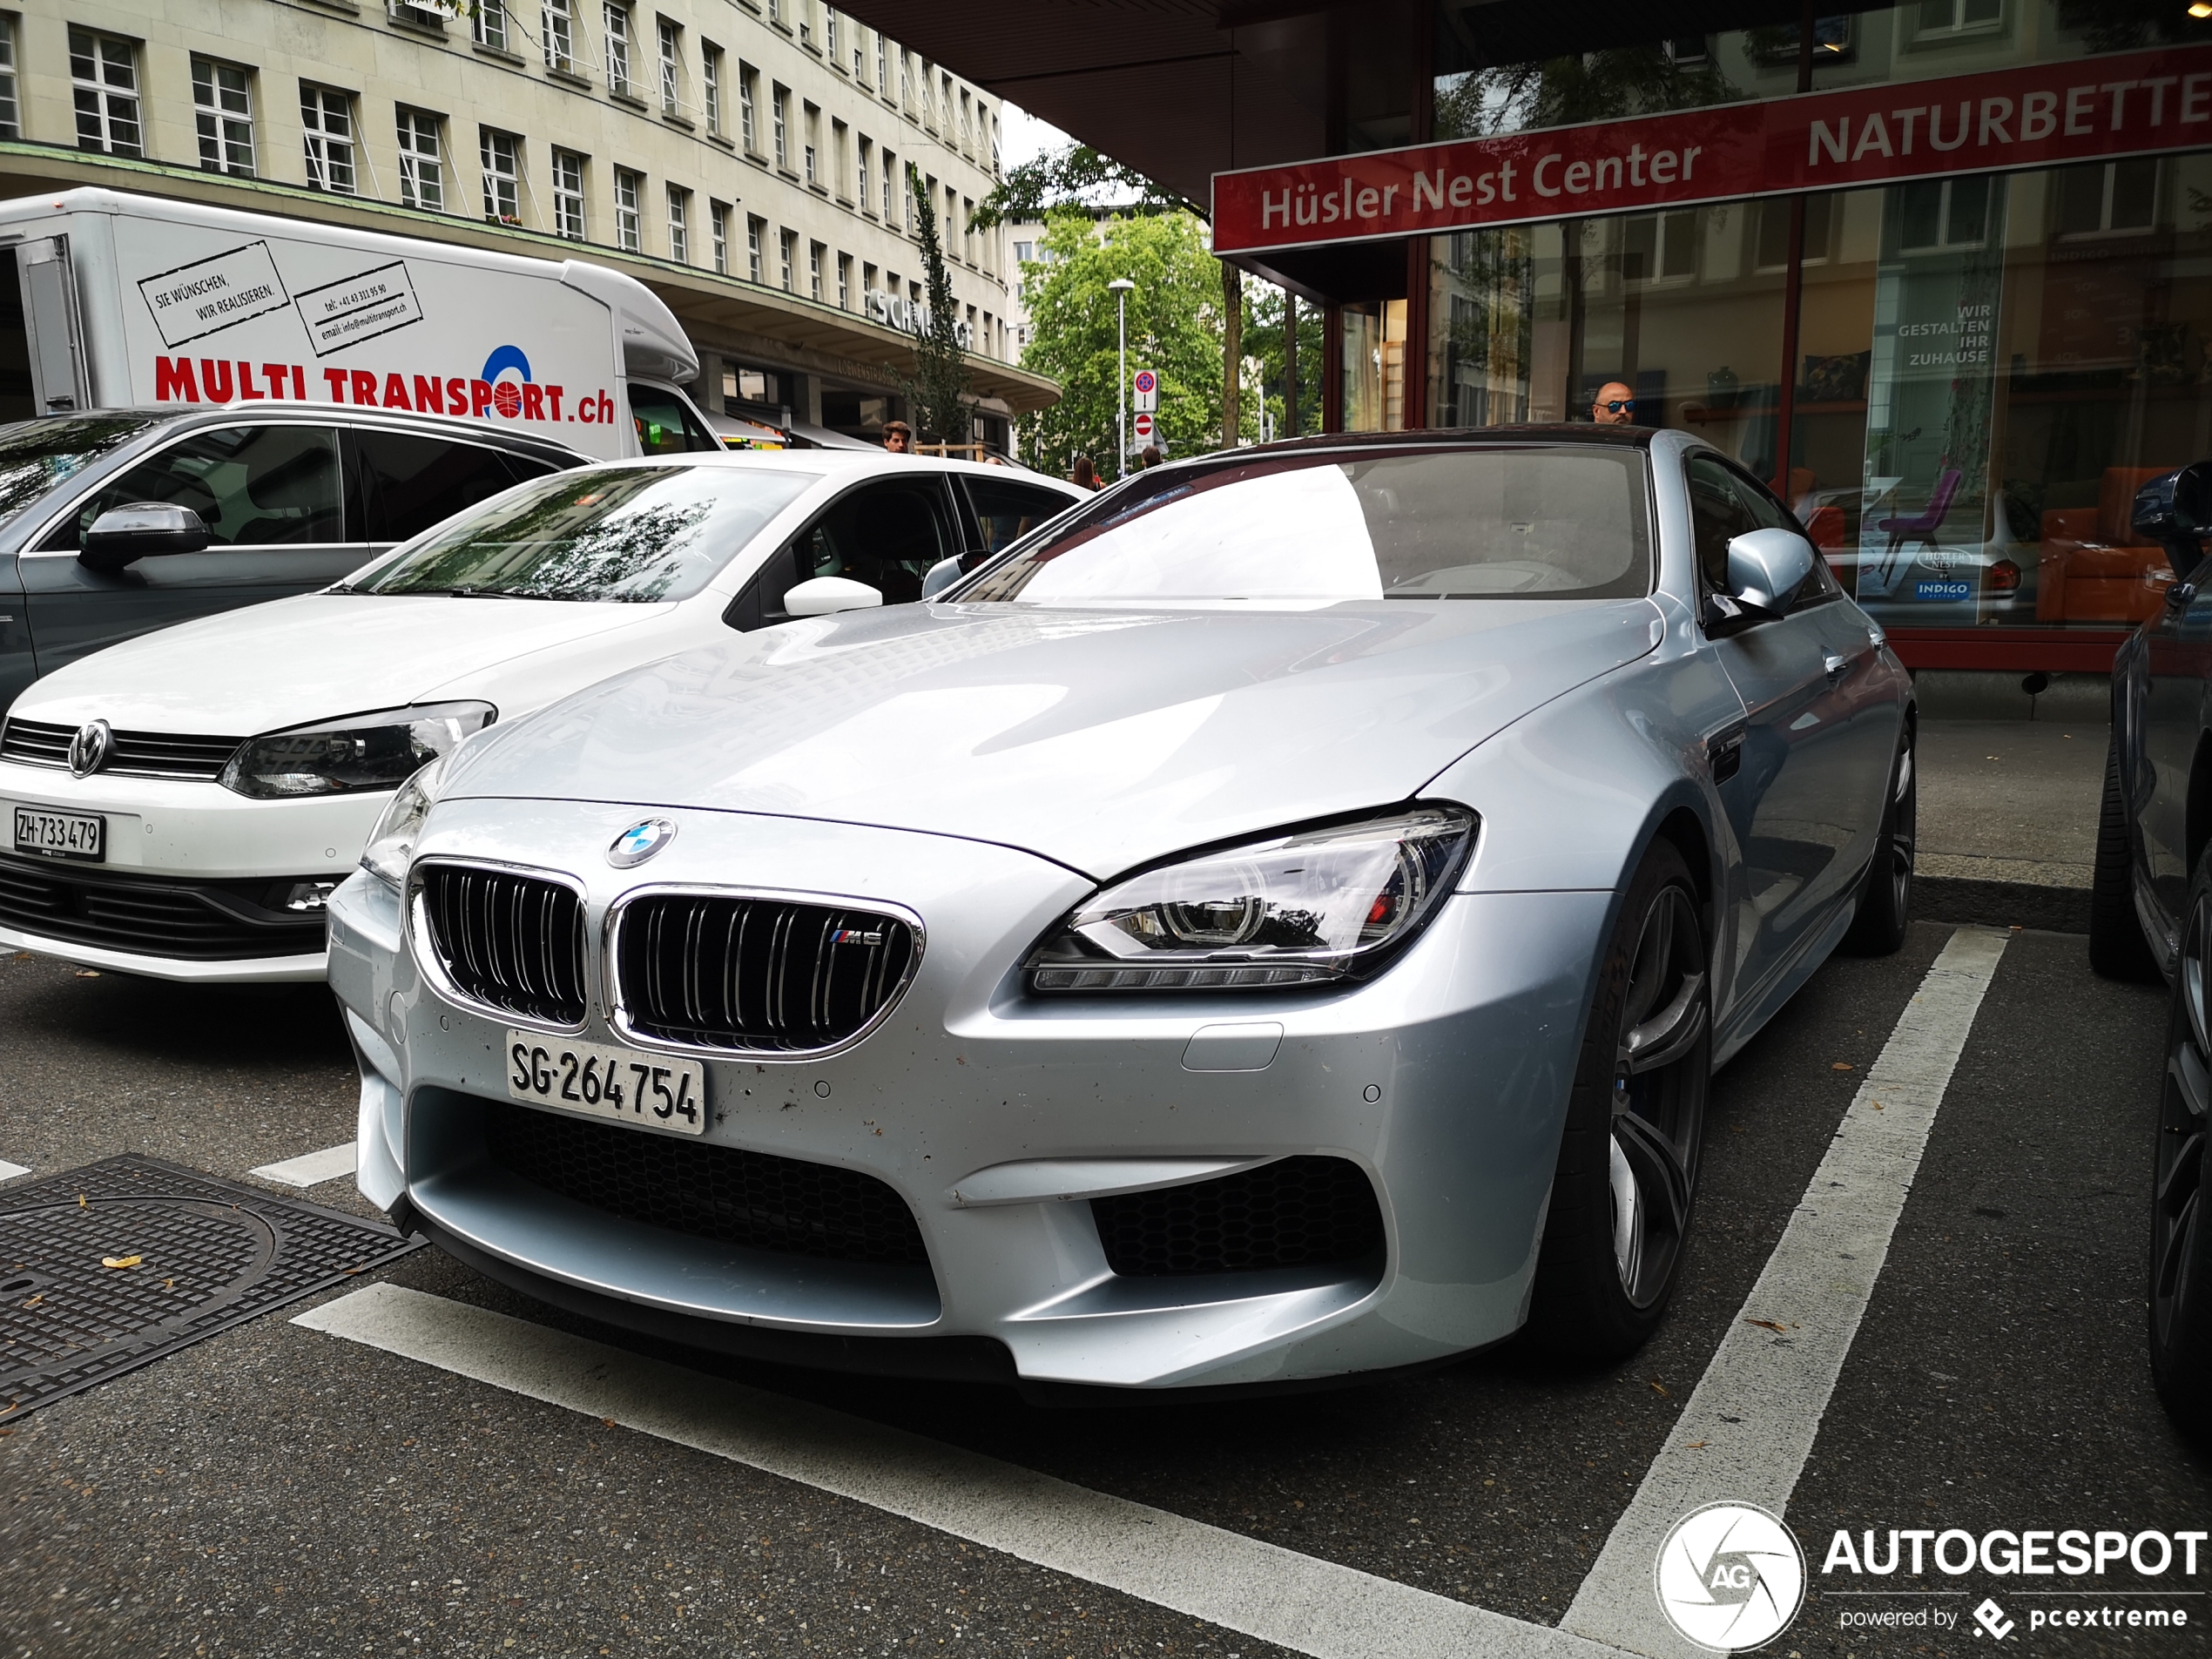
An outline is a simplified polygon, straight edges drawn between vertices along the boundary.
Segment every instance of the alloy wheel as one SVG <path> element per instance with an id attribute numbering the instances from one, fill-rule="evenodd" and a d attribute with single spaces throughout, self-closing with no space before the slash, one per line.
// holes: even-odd
<path id="1" fill-rule="evenodd" d="M 2212 1103 L 2212 1009 L 2208 1009 L 2208 995 L 2212 995 L 2212 893 L 2200 886 L 2185 921 L 2177 970 L 2178 1015 L 2171 1022 L 2167 1073 L 2163 1086 L 2155 1165 L 2152 1251 L 2151 1315 L 2154 1345 L 2164 1350 L 2177 1339 L 2176 1321 L 2185 1318 L 2203 1291 L 2192 1282 L 2201 1257 L 2198 1231 L 2205 1224 L 2202 1178 L 2208 1105 Z"/>
<path id="2" fill-rule="evenodd" d="M 1632 959 L 1616 1049 L 1609 1154 L 1614 1255 L 1622 1290 L 1632 1306 L 1647 1307 L 1664 1291 L 1688 1230 L 1701 1139 L 1707 1054 L 1707 976 L 1702 927 L 1689 894 L 1672 883 L 1660 890 L 1645 918 Z"/>

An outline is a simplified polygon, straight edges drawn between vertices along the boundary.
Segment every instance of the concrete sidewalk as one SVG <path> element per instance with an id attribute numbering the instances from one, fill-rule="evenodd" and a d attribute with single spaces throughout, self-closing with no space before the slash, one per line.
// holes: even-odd
<path id="1" fill-rule="evenodd" d="M 2086 932 L 2096 828 L 2110 727 L 2102 722 L 2044 720 L 1927 720 L 1919 731 L 1919 841 L 1913 914 L 1926 919 Z"/>

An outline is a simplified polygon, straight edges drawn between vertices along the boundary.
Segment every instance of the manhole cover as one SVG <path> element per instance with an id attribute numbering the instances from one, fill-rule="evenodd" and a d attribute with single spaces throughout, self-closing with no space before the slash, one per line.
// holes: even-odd
<path id="1" fill-rule="evenodd" d="M 142 1156 L 130 1154 L 0 1190 L 0 1420 L 76 1392 L 420 1248 L 389 1227 Z M 136 1264 L 111 1269 L 104 1262 L 132 1258 Z"/>

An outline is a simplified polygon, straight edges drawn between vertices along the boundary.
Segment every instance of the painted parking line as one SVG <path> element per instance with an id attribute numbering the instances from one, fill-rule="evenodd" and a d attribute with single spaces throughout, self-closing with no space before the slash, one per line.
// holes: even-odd
<path id="1" fill-rule="evenodd" d="M 1050 1477 L 1007 1462 L 808 1403 L 739 1385 L 492 1312 L 388 1284 L 373 1285 L 300 1315 L 292 1322 L 842 1495 L 1032 1563 L 1321 1659 L 1619 1659 L 1615 1649 Z"/>
<path id="2" fill-rule="evenodd" d="M 1866 1076 L 1777 1247 L 1679 1419 L 1561 1622 L 1563 1629 L 1662 1659 L 1704 1654 L 1676 1637 L 1657 1614 L 1654 1570 L 1665 1534 L 1683 1514 L 1706 1502 L 1735 1499 L 1784 1514 L 1867 1306 L 1948 1084 L 2008 936 L 1980 928 L 1959 928 L 1938 956 Z"/>
<path id="3" fill-rule="evenodd" d="M 24 1166 L 3 1160 L 0 1160 L 0 1181 L 7 1181 L 31 1172 L 30 1166 Z"/>
<path id="4" fill-rule="evenodd" d="M 298 1188 L 309 1188 L 353 1173 L 355 1168 L 355 1144 L 351 1142 L 251 1170 L 249 1176 Z"/>

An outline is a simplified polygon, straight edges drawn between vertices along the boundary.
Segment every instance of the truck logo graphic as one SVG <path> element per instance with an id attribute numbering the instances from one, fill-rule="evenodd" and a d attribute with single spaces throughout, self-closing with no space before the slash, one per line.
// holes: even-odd
<path id="1" fill-rule="evenodd" d="M 525 406 L 525 397 L 516 382 L 501 381 L 500 375 L 511 368 L 524 385 L 533 381 L 528 356 L 518 347 L 509 344 L 496 347 L 486 359 L 480 379 L 492 387 L 492 406 L 504 417 L 511 419 L 522 413 Z"/>

